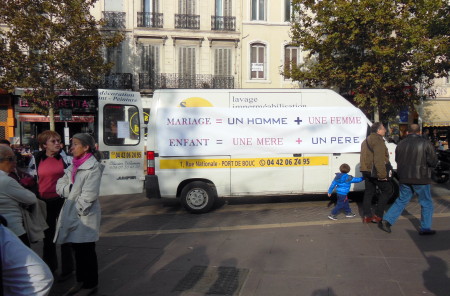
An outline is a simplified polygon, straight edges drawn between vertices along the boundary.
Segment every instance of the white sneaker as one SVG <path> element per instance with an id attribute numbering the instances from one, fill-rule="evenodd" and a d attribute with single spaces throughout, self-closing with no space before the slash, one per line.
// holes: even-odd
<path id="1" fill-rule="evenodd" d="M 348 218 L 352 218 L 356 216 L 356 214 L 355 214 L 351 212 L 351 213 L 346 214 L 345 216 Z"/>
<path id="2" fill-rule="evenodd" d="M 331 220 L 338 220 L 337 216 L 333 215 L 329 215 L 328 218 Z"/>

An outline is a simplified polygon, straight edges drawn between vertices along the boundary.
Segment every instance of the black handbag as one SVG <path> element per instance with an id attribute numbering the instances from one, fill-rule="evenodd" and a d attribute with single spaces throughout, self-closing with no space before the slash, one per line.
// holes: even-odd
<path id="1" fill-rule="evenodd" d="M 388 180 L 391 180 L 393 176 L 393 168 L 389 161 L 385 165 L 387 177 Z M 378 173 L 376 167 L 374 162 L 370 173 L 370 177 L 373 178 L 378 178 Z M 369 150 L 374 154 L 374 152 L 373 150 L 368 143 L 368 141 L 366 138 L 366 144 Z"/>

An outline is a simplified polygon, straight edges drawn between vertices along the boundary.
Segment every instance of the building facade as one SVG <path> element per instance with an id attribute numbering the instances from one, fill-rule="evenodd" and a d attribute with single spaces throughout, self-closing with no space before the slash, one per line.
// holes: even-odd
<path id="1" fill-rule="evenodd" d="M 114 1 L 110 0 L 102 0 L 93 13 L 95 17 L 106 19 L 107 25 L 102 29 L 106 30 L 122 29 L 125 33 L 125 39 L 120 46 L 105 53 L 106 59 L 115 63 L 112 73 L 117 77 L 122 76 L 129 76 L 132 83 L 131 88 L 144 94 L 152 93 L 154 89 L 165 88 L 233 88 L 240 87 L 240 38 L 241 34 L 240 19 L 241 5 L 240 1 L 224 0 L 209 1 L 179 0 L 166 1 L 154 0 Z"/>
<path id="2" fill-rule="evenodd" d="M 104 51 L 105 59 L 115 65 L 105 77 L 103 88 L 139 91 L 145 102 L 152 97 L 154 89 L 169 88 L 295 88 L 303 87 L 300 83 L 284 78 L 283 71 L 292 65 L 301 63 L 305 54 L 301 48 L 291 43 L 290 34 L 291 0 L 102 0 L 98 0 L 90 13 L 97 19 L 103 19 L 104 23 L 101 29 L 106 32 L 121 30 L 126 37 L 119 46 Z M 23 139 L 48 128 L 45 119 L 31 116 L 32 112 L 20 98 L 20 94 L 16 94 L 7 112 L 8 117 L 3 126 L 9 126 L 7 137 L 18 136 Z M 93 109 L 75 110 L 75 119 L 68 124 L 74 127 L 74 131 L 88 131 L 93 128 Z M 436 80 L 437 101 L 450 101 L 449 79 Z M 423 105 L 424 125 L 431 121 L 430 117 L 424 118 L 427 113 L 433 113 L 427 105 L 434 105 L 431 101 Z M 64 104 L 68 101 L 85 102 L 85 97 L 60 98 Z M 64 122 L 57 122 L 57 128 L 63 129 Z"/>

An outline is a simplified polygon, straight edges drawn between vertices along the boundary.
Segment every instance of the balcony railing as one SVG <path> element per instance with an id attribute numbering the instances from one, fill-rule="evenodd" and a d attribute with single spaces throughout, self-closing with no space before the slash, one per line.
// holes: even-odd
<path id="1" fill-rule="evenodd" d="M 190 29 L 200 29 L 200 17 L 199 15 L 179 14 L 175 14 L 175 28 Z"/>
<path id="2" fill-rule="evenodd" d="M 125 12 L 107 11 L 103 11 L 102 13 L 102 17 L 105 21 L 105 24 L 102 26 L 105 28 L 120 29 L 124 29 L 125 27 L 125 18 L 126 14 Z"/>
<path id="3" fill-rule="evenodd" d="M 228 16 L 211 16 L 211 29 L 214 30 L 231 31 L 235 31 L 236 29 L 236 17 Z"/>
<path id="4" fill-rule="evenodd" d="M 146 73 L 139 73 L 139 89 L 173 89 L 182 88 L 205 89 L 220 89 L 218 88 L 230 89 L 234 88 L 234 76 L 223 76 L 208 74 L 185 75 L 173 73 L 152 74 Z"/>
<path id="5" fill-rule="evenodd" d="M 137 25 L 138 27 L 159 28 L 163 28 L 163 13 L 145 12 L 137 12 Z"/>
<path id="6" fill-rule="evenodd" d="M 102 88 L 131 90 L 132 88 L 132 74 L 130 73 L 114 73 L 105 76 L 102 84 Z"/>

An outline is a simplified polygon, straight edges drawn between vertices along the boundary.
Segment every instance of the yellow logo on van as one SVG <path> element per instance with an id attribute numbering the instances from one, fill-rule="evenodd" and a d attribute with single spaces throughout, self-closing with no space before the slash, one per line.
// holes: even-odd
<path id="1" fill-rule="evenodd" d="M 203 98 L 197 97 L 192 97 L 186 99 L 181 102 L 180 103 L 179 107 L 213 107 L 213 105 L 207 100 Z"/>

